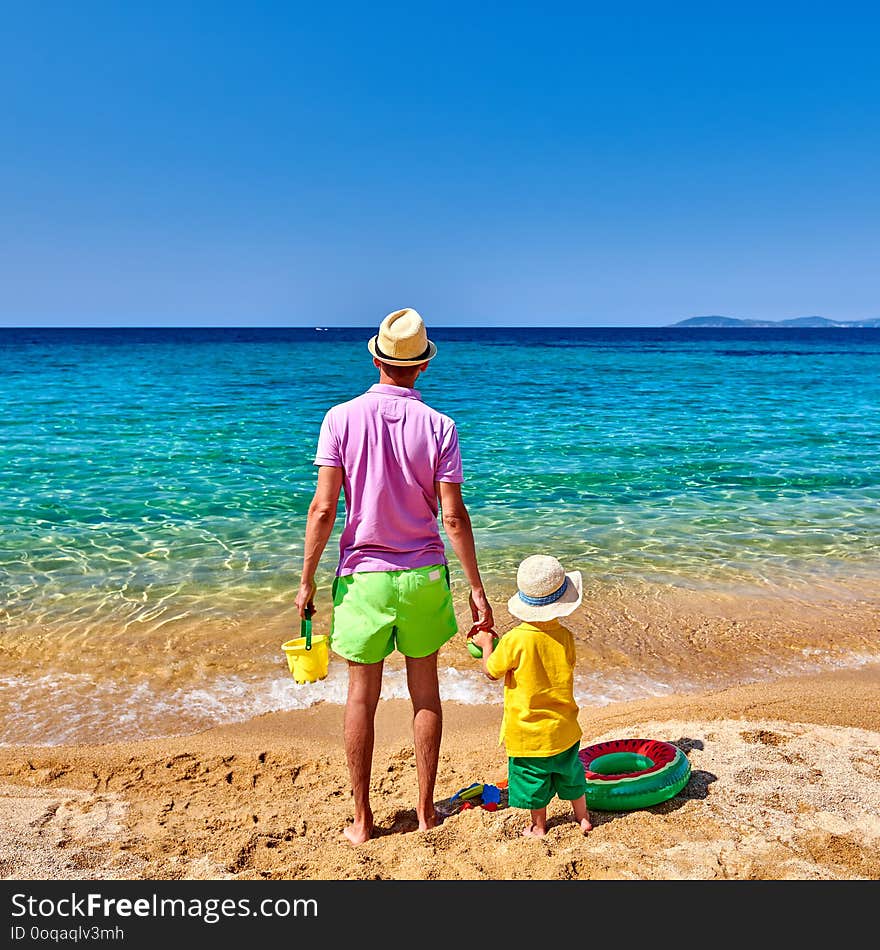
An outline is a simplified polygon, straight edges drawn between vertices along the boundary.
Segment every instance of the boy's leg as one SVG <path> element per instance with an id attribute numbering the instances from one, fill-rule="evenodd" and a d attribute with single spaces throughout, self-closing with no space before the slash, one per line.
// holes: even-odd
<path id="1" fill-rule="evenodd" d="M 508 802 L 511 807 L 529 809 L 531 818 L 530 825 L 522 832 L 524 836 L 540 838 L 546 835 L 547 805 L 553 796 L 552 775 L 548 770 L 547 759 L 532 757 L 508 757 Z"/>
<path id="2" fill-rule="evenodd" d="M 547 807 L 536 810 L 534 809 L 530 810 L 531 823 L 529 827 L 523 830 L 522 835 L 526 837 L 532 837 L 541 838 L 546 835 Z"/>
<path id="3" fill-rule="evenodd" d="M 560 799 L 570 801 L 576 818 L 584 834 L 588 833 L 592 828 L 587 808 L 585 795 L 586 787 L 586 780 L 583 765 L 579 758 L 579 742 L 575 742 L 568 750 L 554 757 L 554 765 L 557 770 L 553 777 L 553 783 L 554 791 Z"/>
<path id="4" fill-rule="evenodd" d="M 362 843 L 370 838 L 373 827 L 373 818 L 369 798 L 369 790 L 374 741 L 374 718 L 381 689 L 383 662 L 364 664 L 349 661 L 349 686 L 344 718 L 344 733 L 346 754 L 350 775 L 354 804 L 354 822 L 344 830 L 346 837 L 354 844 Z"/>
<path id="5" fill-rule="evenodd" d="M 417 811 L 420 831 L 436 827 L 436 817 L 433 800 L 442 732 L 442 715 L 437 670 L 437 651 L 428 656 L 418 658 L 406 657 L 407 682 L 413 708 L 413 730 L 416 764 L 419 788 Z"/>
<path id="6" fill-rule="evenodd" d="M 590 821 L 589 814 L 587 809 L 585 796 L 581 796 L 580 798 L 572 801 L 571 803 L 576 821 L 578 821 L 582 831 L 585 834 L 592 830 L 592 825 Z"/>

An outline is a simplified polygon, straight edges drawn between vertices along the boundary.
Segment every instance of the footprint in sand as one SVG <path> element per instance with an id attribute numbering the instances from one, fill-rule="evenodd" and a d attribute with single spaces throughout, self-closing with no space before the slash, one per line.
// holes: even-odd
<path id="1" fill-rule="evenodd" d="M 778 746 L 786 743 L 791 740 L 789 736 L 785 736 L 779 733 L 764 729 L 744 731 L 740 733 L 741 738 L 746 742 L 751 743 L 758 743 L 769 746 Z"/>
<path id="2" fill-rule="evenodd" d="M 852 757 L 851 761 L 853 769 L 862 775 L 871 778 L 876 779 L 880 778 L 880 750 L 867 750 L 867 751 L 856 755 Z"/>

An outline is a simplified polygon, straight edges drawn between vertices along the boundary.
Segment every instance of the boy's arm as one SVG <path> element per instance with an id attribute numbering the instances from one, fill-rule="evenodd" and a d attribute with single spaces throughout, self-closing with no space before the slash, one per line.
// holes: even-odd
<path id="1" fill-rule="evenodd" d="M 491 680 L 495 681 L 499 678 L 489 671 L 488 662 L 494 650 L 493 644 L 495 635 L 493 631 L 479 630 L 472 638 L 475 644 L 479 646 L 482 650 L 482 666 L 484 674 Z"/>
<path id="2" fill-rule="evenodd" d="M 496 681 L 497 677 L 493 676 L 488 669 L 488 660 L 492 653 L 491 643 L 488 648 L 484 648 L 482 662 L 483 670 L 486 676 L 491 680 Z"/>

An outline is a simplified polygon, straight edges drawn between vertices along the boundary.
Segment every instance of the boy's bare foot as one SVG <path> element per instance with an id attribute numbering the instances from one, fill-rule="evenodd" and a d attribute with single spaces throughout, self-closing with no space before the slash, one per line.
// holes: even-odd
<path id="1" fill-rule="evenodd" d="M 523 837 L 543 838 L 546 834 L 546 827 L 533 824 L 524 829 L 522 833 Z"/>
<path id="2" fill-rule="evenodd" d="M 361 823 L 352 823 L 343 830 L 344 835 L 352 845 L 358 845 L 363 843 L 370 839 L 373 828 L 371 819 L 369 822 L 365 821 Z"/>
<path id="3" fill-rule="evenodd" d="M 586 835 L 593 829 L 593 827 L 588 817 L 580 820 L 579 824 L 583 834 Z"/>

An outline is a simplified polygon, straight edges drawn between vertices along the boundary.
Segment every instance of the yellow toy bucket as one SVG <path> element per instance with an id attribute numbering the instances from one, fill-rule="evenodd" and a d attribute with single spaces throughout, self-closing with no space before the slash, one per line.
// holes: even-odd
<path id="1" fill-rule="evenodd" d="M 328 637 L 323 635 L 312 636 L 312 623 L 310 618 L 303 618 L 301 625 L 301 637 L 282 643 L 282 649 L 287 659 L 289 669 L 296 682 L 301 684 L 315 682 L 327 677 L 329 664 L 329 650 Z"/>

